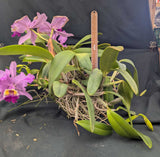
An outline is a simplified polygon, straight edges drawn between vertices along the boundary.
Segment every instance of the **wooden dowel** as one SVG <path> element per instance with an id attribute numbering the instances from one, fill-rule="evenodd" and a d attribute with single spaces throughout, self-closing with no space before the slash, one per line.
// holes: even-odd
<path id="1" fill-rule="evenodd" d="M 95 10 L 91 12 L 91 57 L 92 65 L 92 69 L 98 68 L 98 44 L 97 46 L 98 42 L 98 15 L 97 10 L 96 12 Z"/>

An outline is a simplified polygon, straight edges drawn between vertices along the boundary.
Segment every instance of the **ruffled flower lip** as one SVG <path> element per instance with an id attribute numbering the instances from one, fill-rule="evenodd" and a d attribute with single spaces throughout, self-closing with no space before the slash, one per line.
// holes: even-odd
<path id="1" fill-rule="evenodd" d="M 6 89 L 4 92 L 4 100 L 7 102 L 17 103 L 17 101 L 19 98 L 18 92 L 14 89 Z"/>
<path id="2" fill-rule="evenodd" d="M 16 36 L 20 37 L 21 35 L 21 33 L 15 32 L 14 31 L 11 37 L 15 37 Z"/>

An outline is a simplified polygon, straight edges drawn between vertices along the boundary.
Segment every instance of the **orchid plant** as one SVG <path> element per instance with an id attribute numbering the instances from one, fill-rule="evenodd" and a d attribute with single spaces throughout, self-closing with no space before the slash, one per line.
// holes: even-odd
<path id="1" fill-rule="evenodd" d="M 143 118 L 148 128 L 153 131 L 153 126 L 144 114 L 137 114 L 130 110 L 132 98 L 134 94 L 139 96 L 143 95 L 145 91 L 139 94 L 138 85 L 138 75 L 137 70 L 133 62 L 128 59 L 117 60 L 119 52 L 124 50 L 122 46 L 112 46 L 107 43 L 99 44 L 98 47 L 99 66 L 93 69 L 91 59 L 91 48 L 84 46 L 91 43 L 91 35 L 87 35 L 74 45 L 66 45 L 67 38 L 74 35 L 71 33 L 67 33 L 63 28 L 69 19 L 65 16 L 54 16 L 50 24 L 47 20 L 47 15 L 38 13 L 32 22 L 27 15 L 17 20 L 11 25 L 12 37 L 16 36 L 20 37 L 19 40 L 18 45 L 11 45 L 0 48 L 0 55 L 21 55 L 19 58 L 24 62 L 30 63 L 37 62 L 41 62 L 42 64 L 40 68 L 30 70 L 27 65 L 20 65 L 29 69 L 26 75 L 19 69 L 20 74 L 16 74 L 16 67 L 21 67 L 15 63 L 17 62 L 11 62 L 9 70 L 0 71 L 0 101 L 4 100 L 8 102 L 16 103 L 20 95 L 25 95 L 32 101 L 32 97 L 26 90 L 27 82 L 41 89 L 54 99 L 67 114 L 69 118 L 74 118 L 74 124 L 79 134 L 77 124 L 89 131 L 96 134 L 104 136 L 111 134 L 113 130 L 118 134 L 127 138 L 140 139 L 150 148 L 152 147 L 152 142 L 150 138 L 137 130 L 133 126 L 133 120 L 140 116 Z M 122 110 L 128 113 L 128 118 L 125 119 L 115 111 Z M 130 72 L 125 63 L 130 64 L 133 68 L 133 74 Z M 124 106 L 115 106 L 122 102 Z M 120 79 L 119 75 L 120 75 L 124 78 Z"/>

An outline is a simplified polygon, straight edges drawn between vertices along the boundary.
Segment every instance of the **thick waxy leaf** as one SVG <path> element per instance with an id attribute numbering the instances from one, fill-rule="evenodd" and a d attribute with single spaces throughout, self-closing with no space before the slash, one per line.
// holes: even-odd
<path id="1" fill-rule="evenodd" d="M 91 43 L 91 41 L 87 41 L 89 42 L 84 42 L 79 45 L 79 47 L 83 46 L 84 45 L 90 45 Z"/>
<path id="2" fill-rule="evenodd" d="M 100 70 L 96 68 L 95 68 L 90 75 L 89 78 L 87 86 L 87 91 L 89 95 L 94 95 L 97 90 L 99 87 L 102 80 L 103 75 L 102 74 L 101 70 Z"/>
<path id="3" fill-rule="evenodd" d="M 133 69 L 134 67 L 134 72 L 133 77 L 138 87 L 139 87 L 138 74 L 137 70 L 134 64 L 131 60 L 127 59 L 123 59 L 119 61 L 120 63 L 123 62 L 127 63 L 131 65 L 132 65 Z"/>
<path id="4" fill-rule="evenodd" d="M 53 90 L 54 94 L 58 97 L 62 97 L 66 94 L 68 86 L 67 84 L 61 83 L 58 81 L 54 81 L 53 86 Z"/>
<path id="5" fill-rule="evenodd" d="M 72 80 L 72 84 L 73 83 L 79 87 L 85 95 L 86 100 L 88 109 L 88 111 L 90 119 L 90 129 L 92 133 L 94 130 L 95 121 L 94 106 L 90 97 L 85 90 L 81 84 L 76 80 Z"/>
<path id="6" fill-rule="evenodd" d="M 112 134 L 112 127 L 103 123 L 102 123 L 95 121 L 95 127 L 93 132 L 92 133 L 103 136 L 106 136 Z M 90 121 L 88 120 L 80 120 L 76 122 L 76 123 L 88 131 L 91 132 L 90 125 Z"/>
<path id="7" fill-rule="evenodd" d="M 45 64 L 42 70 L 42 78 L 48 78 L 50 68 L 51 64 L 51 61 L 50 61 L 46 64 Z"/>
<path id="8" fill-rule="evenodd" d="M 121 52 L 123 49 L 123 47 L 119 46 L 116 47 L 112 46 L 108 46 L 104 51 L 100 59 L 100 67 L 101 71 L 105 74 L 106 73 L 108 73 L 118 67 L 118 65 L 116 61 L 120 50 Z"/>
<path id="9" fill-rule="evenodd" d="M 0 48 L 0 55 L 24 55 L 22 54 L 27 55 L 31 55 L 41 57 L 41 58 L 50 60 L 54 58 L 53 57 L 48 50 L 45 49 L 38 46 L 28 45 L 10 45 L 12 46 L 7 46 Z"/>
<path id="10" fill-rule="evenodd" d="M 78 60 L 79 64 L 82 69 L 85 69 L 91 71 L 92 69 L 92 64 L 90 59 L 89 54 L 83 53 L 81 54 L 76 54 L 76 56 Z"/>
<path id="11" fill-rule="evenodd" d="M 117 62 L 120 69 L 125 70 L 127 69 L 126 65 L 118 61 Z"/>
<path id="12" fill-rule="evenodd" d="M 80 40 L 79 40 L 73 48 L 74 48 L 74 49 L 80 45 L 84 42 L 90 39 L 91 39 L 91 34 L 85 36 Z M 98 33 L 98 35 L 102 35 L 102 33 Z"/>
<path id="13" fill-rule="evenodd" d="M 109 109 L 108 108 L 107 113 L 109 122 L 114 130 L 115 130 L 115 132 L 121 136 L 129 138 L 138 139 L 142 139 L 146 145 L 150 148 L 152 148 L 152 142 L 150 138 L 148 136 L 144 135 L 135 129 L 122 118 L 121 116 L 114 112 Z"/>
<path id="14" fill-rule="evenodd" d="M 19 58 L 22 59 L 22 62 L 47 62 L 47 60 L 42 58 L 43 57 L 36 56 L 32 56 L 28 55 L 30 56 L 24 55 L 19 57 Z"/>
<path id="15" fill-rule="evenodd" d="M 123 81 L 119 86 L 118 91 L 119 94 L 124 98 L 128 105 L 129 107 L 131 105 L 131 101 L 133 97 L 133 92 L 127 82 Z"/>
<path id="16" fill-rule="evenodd" d="M 137 85 L 133 78 L 131 76 L 127 71 L 120 69 L 116 70 L 122 75 L 129 85 L 133 92 L 137 95 L 139 92 Z"/>
<path id="17" fill-rule="evenodd" d="M 104 49 L 108 47 L 109 46 L 111 46 L 111 44 L 107 43 L 103 43 L 98 45 L 98 49 Z"/>
<path id="18" fill-rule="evenodd" d="M 55 52 L 58 53 L 62 51 L 60 47 L 56 41 L 54 40 L 52 40 L 52 42 L 54 49 Z"/>
<path id="19" fill-rule="evenodd" d="M 110 93 L 105 93 L 104 95 L 104 99 L 108 102 L 112 101 L 113 99 L 114 101 L 114 95 Z M 109 86 L 104 87 L 104 91 L 106 92 L 107 91 L 113 91 L 113 87 L 111 85 Z M 104 84 L 109 84 L 110 82 L 110 80 L 108 76 L 106 76 L 105 79 Z"/>
<path id="20" fill-rule="evenodd" d="M 72 51 L 67 50 L 65 51 L 64 51 L 60 53 L 57 54 L 54 58 L 51 63 L 49 74 L 49 92 L 51 92 L 52 85 L 53 83 L 59 76 L 65 67 L 71 60 L 75 55 L 76 54 Z"/>
<path id="21" fill-rule="evenodd" d="M 91 56 L 91 48 L 77 48 L 79 49 L 75 49 L 74 52 L 81 54 L 83 53 L 88 54 L 89 54 L 90 58 Z M 103 50 L 102 49 L 98 49 L 98 57 L 101 57 L 103 52 Z"/>
<path id="22" fill-rule="evenodd" d="M 152 147 L 152 140 L 147 136 L 136 130 L 137 133 L 143 141 L 148 147 L 149 148 L 151 149 Z"/>
<path id="23" fill-rule="evenodd" d="M 91 35 L 90 34 L 85 36 L 80 40 L 79 40 L 73 48 L 76 48 L 77 47 L 82 43 L 90 39 L 91 39 Z"/>
<path id="24" fill-rule="evenodd" d="M 143 114 L 139 114 L 137 115 L 131 116 L 132 121 L 133 120 L 139 117 L 140 116 L 143 118 L 145 123 L 149 130 L 150 128 L 151 131 L 155 130 L 153 128 L 153 126 L 149 119 Z M 127 122 L 131 122 L 130 121 L 129 117 L 128 119 L 126 119 Z"/>
<path id="25" fill-rule="evenodd" d="M 68 65 L 70 64 L 66 65 L 64 69 L 63 70 L 64 73 L 71 72 L 69 71 L 79 70 L 79 69 L 72 65 Z"/>

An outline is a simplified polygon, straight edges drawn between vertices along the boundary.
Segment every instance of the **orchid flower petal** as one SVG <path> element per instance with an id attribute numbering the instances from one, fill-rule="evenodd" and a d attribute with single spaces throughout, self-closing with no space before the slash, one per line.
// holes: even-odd
<path id="1" fill-rule="evenodd" d="M 65 24 L 69 21 L 68 17 L 64 16 L 54 16 L 51 23 L 51 27 L 55 30 L 60 29 L 63 27 L 64 27 Z"/>
<path id="2" fill-rule="evenodd" d="M 26 35 L 25 35 L 21 37 L 20 38 L 18 42 L 19 45 L 23 44 L 26 40 L 31 38 L 31 30 L 29 30 Z"/>
<path id="3" fill-rule="evenodd" d="M 75 36 L 71 33 L 67 33 L 64 31 L 56 31 L 58 30 L 54 31 L 59 35 L 65 37 Z"/>
<path id="4" fill-rule="evenodd" d="M 46 22 L 47 18 L 46 14 L 45 13 L 39 14 L 41 13 L 37 12 L 37 15 L 33 20 L 30 25 L 31 28 L 38 28 L 43 24 Z"/>
<path id="5" fill-rule="evenodd" d="M 29 74 L 26 76 L 25 77 L 24 81 L 26 81 L 28 83 L 32 83 L 35 78 L 34 75 L 30 74 Z"/>
<path id="6" fill-rule="evenodd" d="M 35 78 L 34 75 L 30 74 L 26 75 L 22 72 L 20 74 L 16 76 L 14 80 L 14 84 L 17 86 L 15 87 L 19 89 L 19 90 L 27 86 L 28 83 L 32 83 Z"/>
<path id="7" fill-rule="evenodd" d="M 33 31 L 31 31 L 31 35 L 30 38 L 33 45 L 35 45 L 35 43 L 37 36 Z"/>
<path id="8" fill-rule="evenodd" d="M 25 91 L 19 91 L 19 95 L 23 95 L 27 97 L 31 100 L 33 100 L 32 96 L 27 92 Z"/>
<path id="9" fill-rule="evenodd" d="M 17 65 L 15 61 L 12 61 L 10 65 L 10 70 L 9 68 L 11 76 L 11 77 L 15 77 L 16 75 L 16 69 Z"/>
<path id="10" fill-rule="evenodd" d="M 40 33 L 49 34 L 50 34 L 51 30 L 51 24 L 48 22 L 44 22 L 46 23 L 42 23 L 38 29 L 37 31 Z"/>
<path id="11" fill-rule="evenodd" d="M 14 32 L 23 33 L 27 30 L 30 28 L 28 28 L 31 22 L 31 21 L 27 15 L 25 16 L 24 16 L 21 18 L 15 21 L 11 26 L 11 31 Z"/>

